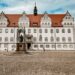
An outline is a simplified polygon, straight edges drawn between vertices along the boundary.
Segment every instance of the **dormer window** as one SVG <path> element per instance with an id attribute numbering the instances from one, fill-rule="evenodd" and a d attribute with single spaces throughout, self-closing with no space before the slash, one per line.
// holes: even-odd
<path id="1" fill-rule="evenodd" d="M 67 20 L 67 17 L 66 18 Z"/>
<path id="2" fill-rule="evenodd" d="M 37 26 L 39 24 L 37 23 L 33 23 L 33 26 Z"/>
<path id="3" fill-rule="evenodd" d="M 74 19 L 70 14 L 68 11 L 67 12 L 64 17 L 62 21 L 62 25 L 65 27 L 66 26 L 67 27 L 72 26 L 73 22 L 74 24 Z M 70 24 L 70 22 L 71 22 L 71 23 Z"/>
<path id="4" fill-rule="evenodd" d="M 70 17 L 67 18 L 70 19 Z"/>
<path id="5" fill-rule="evenodd" d="M 66 23 L 63 24 L 66 25 Z"/>
<path id="6" fill-rule="evenodd" d="M 26 15 L 24 11 L 23 14 L 19 19 L 19 23 L 18 21 L 19 27 L 24 28 L 25 27 L 29 27 L 29 19 Z"/>
<path id="7" fill-rule="evenodd" d="M 40 23 L 41 27 L 51 27 L 51 19 L 46 12 L 45 12 L 44 16 L 41 18 L 41 22 Z"/>
<path id="8" fill-rule="evenodd" d="M 0 19 L 0 27 L 7 27 L 8 23 L 7 19 L 4 13 L 5 12 L 1 12 Z"/>

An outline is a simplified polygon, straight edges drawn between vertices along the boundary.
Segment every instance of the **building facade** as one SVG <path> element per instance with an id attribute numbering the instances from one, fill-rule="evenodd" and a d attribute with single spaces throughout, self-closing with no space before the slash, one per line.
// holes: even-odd
<path id="1" fill-rule="evenodd" d="M 34 13 L 32 14 L 27 15 L 24 11 L 23 14 L 6 14 L 3 12 L 1 12 L 0 17 L 0 51 L 13 51 L 26 50 L 24 49 L 31 50 L 75 50 L 75 26 L 74 17 L 72 17 L 70 13 L 68 11 L 64 14 L 47 14 L 47 12 L 46 12 L 43 14 L 38 14 L 36 4 L 34 8 Z"/>

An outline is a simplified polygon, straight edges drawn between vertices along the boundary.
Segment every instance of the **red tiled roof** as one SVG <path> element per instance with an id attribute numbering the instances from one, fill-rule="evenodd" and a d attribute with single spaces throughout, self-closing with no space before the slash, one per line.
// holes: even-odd
<path id="1" fill-rule="evenodd" d="M 66 14 L 51 14 L 47 15 L 51 18 L 52 23 L 52 27 L 62 27 L 62 23 L 61 25 L 62 20 L 65 15 Z M 45 14 L 39 14 L 36 16 L 32 15 L 34 14 L 32 14 L 26 15 L 29 17 L 30 23 L 30 27 L 40 27 L 40 23 L 41 19 L 44 15 Z M 17 27 L 18 26 L 18 22 L 19 18 L 23 15 L 21 14 L 6 14 L 6 16 L 8 19 L 9 23 L 8 27 L 15 27 L 13 26 Z"/>
<path id="2" fill-rule="evenodd" d="M 52 27 L 62 27 L 62 24 L 61 24 L 63 17 L 64 19 L 65 14 L 52 14 L 54 15 L 49 15 L 52 21 Z"/>
<path id="3" fill-rule="evenodd" d="M 6 18 L 7 17 L 9 22 L 8 27 L 17 27 L 18 26 L 18 22 L 19 18 L 23 15 L 17 14 L 6 14 Z"/>

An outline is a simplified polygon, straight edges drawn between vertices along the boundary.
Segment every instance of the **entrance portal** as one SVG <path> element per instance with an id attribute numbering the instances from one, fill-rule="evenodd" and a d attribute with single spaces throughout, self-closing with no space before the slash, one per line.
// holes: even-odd
<path id="1" fill-rule="evenodd" d="M 27 49 L 30 49 L 31 45 L 31 43 L 27 43 Z"/>

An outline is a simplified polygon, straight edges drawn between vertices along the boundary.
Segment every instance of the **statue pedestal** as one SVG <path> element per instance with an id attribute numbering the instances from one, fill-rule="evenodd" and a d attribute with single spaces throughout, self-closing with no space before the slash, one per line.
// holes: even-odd
<path id="1" fill-rule="evenodd" d="M 18 43 L 17 46 L 17 50 L 16 51 L 22 52 L 26 52 L 27 48 L 26 44 L 24 43 Z"/>

